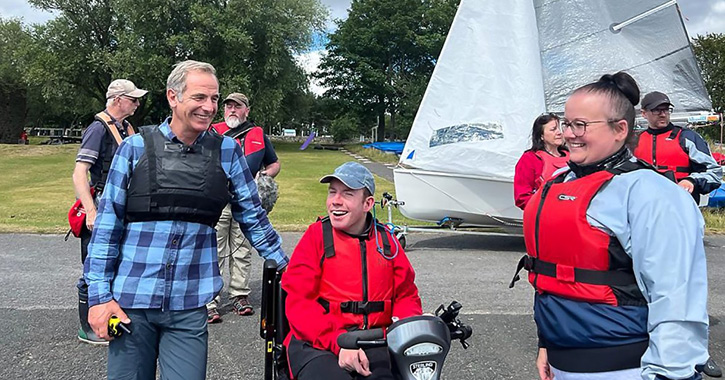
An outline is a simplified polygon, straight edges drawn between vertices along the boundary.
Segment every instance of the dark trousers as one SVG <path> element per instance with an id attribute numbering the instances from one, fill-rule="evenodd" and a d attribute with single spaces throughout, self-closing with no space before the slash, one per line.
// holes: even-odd
<path id="1" fill-rule="evenodd" d="M 307 343 L 298 340 L 292 339 L 288 351 L 288 357 L 294 376 L 296 380 L 315 380 L 319 379 L 332 380 L 349 380 L 353 379 L 386 380 L 395 380 L 392 373 L 390 359 L 387 347 L 368 349 L 364 350 L 370 363 L 370 371 L 373 373 L 367 377 L 360 376 L 355 373 L 351 373 L 341 368 L 338 363 L 338 357 L 331 352 L 316 349 Z"/>
<path id="2" fill-rule="evenodd" d="M 207 355 L 208 347 L 207 315 L 205 306 L 197 309 L 182 311 L 162 311 L 158 309 L 124 309 L 131 321 L 132 335 L 124 334 L 110 342 L 108 353 L 108 380 L 156 380 L 157 359 L 161 380 L 204 380 L 206 376 Z"/>

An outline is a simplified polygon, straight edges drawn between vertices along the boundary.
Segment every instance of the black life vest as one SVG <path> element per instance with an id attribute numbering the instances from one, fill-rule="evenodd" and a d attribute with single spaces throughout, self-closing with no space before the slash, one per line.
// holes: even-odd
<path id="1" fill-rule="evenodd" d="M 221 165 L 221 146 L 223 137 L 209 132 L 192 146 L 168 141 L 157 127 L 143 127 L 140 132 L 144 138 L 145 151 L 135 168 L 129 184 L 127 199 L 126 220 L 130 222 L 168 220 L 179 220 L 204 224 L 214 227 L 217 222 L 223 209 L 231 200 L 227 177 Z"/>
<path id="2" fill-rule="evenodd" d="M 123 138 L 134 134 L 135 132 L 132 125 L 128 121 L 124 120 L 122 124 L 125 130 L 120 130 L 116 127 L 114 119 L 104 111 L 95 115 L 94 119 L 102 123 L 106 130 L 103 141 L 102 152 L 103 157 L 100 178 L 91 178 L 91 183 L 98 193 L 102 192 L 104 186 L 106 182 L 111 163 L 114 155 Z"/>

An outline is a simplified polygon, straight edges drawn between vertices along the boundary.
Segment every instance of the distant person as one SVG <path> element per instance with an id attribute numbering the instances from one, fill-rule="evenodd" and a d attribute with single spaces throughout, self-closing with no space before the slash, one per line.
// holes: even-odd
<path id="1" fill-rule="evenodd" d="M 341 334 L 353 329 L 387 328 L 395 318 L 402 319 L 422 314 L 421 301 L 414 280 L 414 271 L 405 253 L 395 237 L 373 217 L 370 211 L 375 204 L 375 185 L 373 176 L 368 169 L 356 162 L 348 162 L 339 166 L 333 173 L 322 178 L 320 183 L 329 183 L 326 205 L 328 215 L 309 226 L 294 250 L 288 270 L 282 276 L 282 288 L 287 292 L 286 315 L 289 321 L 290 331 L 285 341 L 292 375 L 296 380 L 346 380 L 363 378 L 372 380 L 393 379 L 387 347 L 368 349 L 341 349 L 336 342 Z"/>
<path id="2" fill-rule="evenodd" d="M 531 148 L 524 152 L 516 166 L 514 180 L 514 196 L 516 206 L 523 210 L 531 197 L 552 175 L 557 170 L 565 166 L 570 158 L 564 142 L 559 124 L 559 117 L 552 113 L 545 113 L 535 119 L 531 133 L 532 141 Z"/>
<path id="3" fill-rule="evenodd" d="M 134 134 L 134 129 L 126 119 L 133 114 L 139 105 L 139 99 L 147 94 L 146 90 L 138 89 L 134 83 L 125 79 L 118 79 L 111 82 L 106 93 L 106 109 L 95 115 L 95 120 L 85 129 L 76 159 L 75 169 L 72 176 L 76 196 L 81 202 L 86 213 L 85 226 L 81 230 L 80 238 L 81 242 L 81 263 L 85 262 L 88 252 L 88 248 L 97 213 L 97 202 L 103 192 L 113 157 L 119 145 L 124 138 Z M 92 344 L 107 345 L 107 341 L 96 336 L 88 323 L 88 290 L 87 285 L 81 277 L 78 284 L 80 328 L 78 332 L 78 339 L 84 342 Z"/>
<path id="4" fill-rule="evenodd" d="M 670 121 L 673 106 L 666 94 L 654 91 L 644 96 L 641 107 L 641 114 L 649 123 L 649 128 L 640 134 L 637 146 L 634 152 L 635 156 L 651 164 L 663 172 L 671 172 L 674 176 L 678 185 L 692 195 L 696 203 L 699 203 L 700 195 L 707 194 L 720 187 L 723 174 L 722 168 L 713 157 L 706 141 L 696 132 L 688 128 L 674 125 Z"/>
<path id="5" fill-rule="evenodd" d="M 635 105 L 639 102 L 639 89 L 634 79 L 623 71 L 576 89 L 565 104 L 565 114 L 561 124 L 570 154 L 570 168 L 549 181 L 530 200 L 524 212 L 524 233 L 527 255 L 522 258 L 518 268 L 527 268 L 529 281 L 535 289 L 534 314 L 539 340 L 539 352 L 536 364 L 541 380 L 579 380 L 612 379 L 621 380 L 702 379 L 696 369 L 708 360 L 707 269 L 703 240 L 704 222 L 701 213 L 689 195 L 651 167 L 633 157 L 629 149 L 634 140 Z"/>
<path id="6" fill-rule="evenodd" d="M 279 174 L 280 164 L 273 146 L 261 127 L 255 125 L 248 120 L 249 109 L 249 101 L 246 95 L 239 93 L 231 93 L 223 100 L 225 121 L 212 125 L 211 129 L 218 133 L 235 139 L 241 148 L 252 176 L 256 178 L 266 176 L 273 178 Z M 251 262 L 252 246 L 242 233 L 238 224 L 233 222 L 230 205 L 226 205 L 216 226 L 217 234 L 217 244 L 220 273 L 228 266 L 230 278 L 228 290 L 234 312 L 239 315 L 251 315 L 254 311 L 248 297 L 251 291 L 249 284 Z M 221 322 L 221 317 L 217 309 L 221 300 L 219 294 L 207 306 L 209 323 Z M 268 212 L 272 211 L 271 207 L 265 204 L 265 199 L 261 199 L 263 208 Z M 260 199 L 264 195 L 260 191 Z"/>
<path id="7" fill-rule="evenodd" d="M 21 132 L 19 139 L 19 144 L 26 145 L 28 144 L 28 136 L 27 132 L 23 129 Z"/>
<path id="8" fill-rule="evenodd" d="M 155 379 L 157 362 L 161 379 L 203 380 L 206 376 L 208 338 L 206 305 L 223 288 L 218 269 L 215 225 L 224 207 L 231 202 L 232 215 L 260 254 L 277 262 L 279 270 L 285 270 L 288 260 L 281 248 L 281 241 L 261 208 L 251 174 L 238 144 L 233 139 L 207 132 L 217 111 L 219 96 L 215 69 L 211 64 L 188 60 L 176 65 L 167 79 L 166 94 L 172 115 L 159 126 L 143 128 L 121 144 L 111 165 L 84 269 L 84 274 L 89 293 L 89 323 L 99 338 L 108 339 L 107 323 L 112 315 L 129 324 L 132 332 L 111 340 L 108 352 L 108 379 Z"/>

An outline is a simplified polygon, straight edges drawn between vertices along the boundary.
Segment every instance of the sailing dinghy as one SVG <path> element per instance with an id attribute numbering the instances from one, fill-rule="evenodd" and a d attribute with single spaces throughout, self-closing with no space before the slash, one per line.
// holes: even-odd
<path id="1" fill-rule="evenodd" d="M 530 144 L 530 131 L 534 118 L 545 112 L 563 113 L 565 101 L 574 89 L 598 79 L 602 74 L 626 71 L 636 79 L 643 94 L 656 90 L 667 93 L 674 104 L 673 121 L 701 118 L 709 113 L 711 104 L 698 68 L 676 1 L 650 0 L 462 0 L 424 96 L 394 174 L 396 193 L 402 213 L 409 218 L 434 222 L 448 221 L 454 226 L 501 226 L 520 225 L 523 213 L 513 204 L 513 181 L 515 164 Z"/>

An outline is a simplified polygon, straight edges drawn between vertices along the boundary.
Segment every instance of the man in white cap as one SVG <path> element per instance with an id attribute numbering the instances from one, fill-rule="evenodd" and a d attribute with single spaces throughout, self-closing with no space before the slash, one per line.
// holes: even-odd
<path id="1" fill-rule="evenodd" d="M 125 119 L 133 114 L 139 105 L 139 98 L 143 97 L 148 91 L 137 88 L 133 82 L 125 79 L 117 79 L 110 83 L 106 93 L 106 109 L 96 114 L 94 120 L 84 131 L 80 148 L 76 157 L 76 163 L 72 177 L 76 196 L 81 202 L 86 213 L 85 227 L 81 231 L 79 238 L 81 239 L 81 263 L 85 261 L 87 254 L 87 248 L 90 241 L 96 216 L 96 206 L 106 180 L 112 158 L 122 139 L 134 133 L 133 127 Z M 80 328 L 78 334 L 78 339 L 86 343 L 102 345 L 109 344 L 106 340 L 98 338 L 88 324 L 87 286 L 81 277 L 78 282 Z"/>

